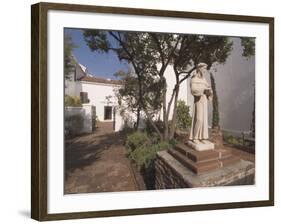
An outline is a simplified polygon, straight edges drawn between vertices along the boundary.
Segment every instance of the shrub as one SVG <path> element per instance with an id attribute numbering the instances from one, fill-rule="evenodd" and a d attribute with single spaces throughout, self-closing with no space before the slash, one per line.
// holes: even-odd
<path id="1" fill-rule="evenodd" d="M 162 141 L 159 142 L 158 136 L 153 133 L 150 135 L 145 132 L 137 131 L 127 136 L 126 146 L 128 150 L 129 158 L 131 158 L 135 163 L 143 176 L 147 189 L 155 189 L 155 168 L 154 164 L 157 152 L 163 150 L 167 149 L 171 146 L 168 142 Z"/>
<path id="2" fill-rule="evenodd" d="M 169 142 L 169 144 L 173 147 L 175 147 L 178 143 L 179 145 L 179 140 L 175 138 L 172 138 Z"/>
<path id="3" fill-rule="evenodd" d="M 161 133 L 162 132 L 164 131 L 164 122 L 161 120 L 157 120 L 155 121 L 154 122 L 154 123 Z M 147 119 L 146 124 L 146 129 L 145 127 L 146 132 L 148 132 L 150 134 L 154 133 L 155 131 L 154 127 L 153 127 L 149 121 Z"/>
<path id="4" fill-rule="evenodd" d="M 137 148 L 133 151 L 130 154 L 130 158 L 135 161 L 135 162 L 140 169 L 143 167 L 145 168 L 149 168 L 150 166 L 154 164 L 154 161 L 156 157 L 156 153 L 159 151 L 163 150 L 168 149 L 170 145 L 166 142 L 159 142 L 158 144 L 146 145 L 142 145 L 142 146 Z"/>
<path id="5" fill-rule="evenodd" d="M 190 107 L 186 105 L 184 101 L 180 100 L 177 103 L 177 116 L 176 125 L 178 129 L 183 130 L 187 130 L 191 125 L 192 119 L 189 112 L 190 111 Z"/>
<path id="6" fill-rule="evenodd" d="M 153 136 L 148 137 L 147 133 L 145 132 L 136 131 L 127 137 L 126 146 L 129 151 L 129 156 L 137 165 L 140 170 L 142 167 L 147 168 L 153 163 L 157 152 L 162 150 L 167 149 L 171 146 L 170 145 L 169 143 L 164 141 L 160 142 L 156 141 L 155 137 Z"/>
<path id="7" fill-rule="evenodd" d="M 134 151 L 135 149 L 149 144 L 149 139 L 146 132 L 137 131 L 127 136 L 126 146 L 129 151 Z"/>
<path id="8" fill-rule="evenodd" d="M 66 137 L 74 137 L 81 133 L 83 128 L 83 124 L 84 120 L 82 115 L 78 114 L 76 115 L 67 116 L 65 119 L 65 133 Z"/>
<path id="9" fill-rule="evenodd" d="M 80 98 L 81 97 L 75 96 L 74 97 L 67 95 L 66 94 L 64 98 L 65 106 L 81 107 L 82 105 Z"/>
<path id="10" fill-rule="evenodd" d="M 224 135 L 224 139 L 228 144 L 235 145 L 242 145 L 241 140 L 241 138 L 237 137 L 234 136 L 228 133 L 225 133 Z"/>

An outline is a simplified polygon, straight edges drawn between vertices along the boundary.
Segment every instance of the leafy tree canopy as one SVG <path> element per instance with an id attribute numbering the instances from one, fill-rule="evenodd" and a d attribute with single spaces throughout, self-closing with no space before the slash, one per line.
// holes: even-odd
<path id="1" fill-rule="evenodd" d="M 150 113 L 162 107 L 163 111 L 163 119 L 165 127 L 164 139 L 167 139 L 168 134 L 168 121 L 171 105 L 174 104 L 173 113 L 173 119 L 170 137 L 173 137 L 176 117 L 176 105 L 180 84 L 185 80 L 190 77 L 199 62 L 207 63 L 209 68 L 215 63 L 224 63 L 231 52 L 233 43 L 230 37 L 218 36 L 183 34 L 155 33 L 145 32 L 133 32 L 113 31 L 91 30 L 84 30 L 84 38 L 87 44 L 92 51 L 107 53 L 111 51 L 115 52 L 119 59 L 127 61 L 132 67 L 135 74 L 118 74 L 124 81 L 124 87 L 119 93 L 121 97 L 126 97 L 131 107 L 143 110 L 151 122 L 153 113 Z M 164 73 L 169 64 L 173 66 L 176 79 L 176 83 L 171 97 L 169 101 L 166 100 L 167 85 Z M 247 38 L 241 38 L 241 45 L 244 47 L 243 56 L 249 56 L 254 54 L 254 40 Z M 161 134 L 155 125 L 156 133 Z"/>
<path id="2" fill-rule="evenodd" d="M 250 57 L 254 55 L 255 55 L 255 38 L 247 37 L 243 37 L 239 38 L 241 39 L 241 44 L 243 48 L 243 51 L 242 56 L 249 58 Z"/>
<path id="3" fill-rule="evenodd" d="M 72 53 L 73 49 L 77 47 L 73 42 L 71 36 L 69 35 L 65 35 L 64 38 L 64 68 L 65 78 L 69 80 L 70 79 L 70 75 L 73 70 L 73 68 L 75 64 L 74 58 Z"/>

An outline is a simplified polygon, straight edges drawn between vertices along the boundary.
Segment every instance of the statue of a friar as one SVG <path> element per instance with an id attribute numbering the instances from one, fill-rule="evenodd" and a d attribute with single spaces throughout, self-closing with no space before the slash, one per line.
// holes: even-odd
<path id="1" fill-rule="evenodd" d="M 205 73 L 207 73 L 207 64 L 204 63 L 200 63 L 196 65 L 196 70 L 193 72 L 190 83 L 191 94 L 194 96 L 194 100 L 192 120 L 190 135 L 189 139 L 195 144 L 213 144 L 207 139 L 209 138 L 208 131 L 208 100 L 212 100 L 213 93 L 211 88 L 204 76 Z"/>

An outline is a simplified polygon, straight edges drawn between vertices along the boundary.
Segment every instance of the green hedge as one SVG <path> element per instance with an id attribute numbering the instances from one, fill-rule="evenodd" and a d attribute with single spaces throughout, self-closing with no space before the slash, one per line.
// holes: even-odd
<path id="1" fill-rule="evenodd" d="M 151 167 L 149 166 L 153 165 L 153 164 L 156 157 L 156 153 L 159 151 L 167 149 L 171 146 L 170 145 L 169 143 L 164 141 L 160 142 L 157 142 L 154 136 L 148 136 L 146 132 L 137 131 L 127 136 L 126 146 L 128 150 L 129 156 L 137 165 L 139 169 Z"/>
<path id="2" fill-rule="evenodd" d="M 126 145 L 127 149 L 131 152 L 140 147 L 146 145 L 150 142 L 146 132 L 137 131 L 127 136 Z"/>
<path id="3" fill-rule="evenodd" d="M 68 106 L 79 107 L 83 106 L 82 105 L 80 98 L 81 97 L 75 96 L 74 97 L 67 95 L 65 95 L 64 100 L 66 108 Z"/>
<path id="4" fill-rule="evenodd" d="M 75 115 L 73 115 L 65 117 L 65 137 L 68 138 L 74 137 L 78 135 L 82 132 L 84 119 L 83 120 L 83 116 L 79 114 Z"/>
<path id="5" fill-rule="evenodd" d="M 186 103 L 184 101 L 180 100 L 177 103 L 177 115 L 176 124 L 177 128 L 183 131 L 187 130 L 191 125 L 192 119 L 190 115 L 190 107 L 186 105 Z"/>

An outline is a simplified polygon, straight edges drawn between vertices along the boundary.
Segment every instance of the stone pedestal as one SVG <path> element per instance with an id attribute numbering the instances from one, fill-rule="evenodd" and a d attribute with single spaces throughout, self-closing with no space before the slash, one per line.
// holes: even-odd
<path id="1" fill-rule="evenodd" d="M 214 143 L 208 141 L 208 143 L 195 143 L 192 141 L 187 141 L 187 145 L 191 148 L 196 150 L 199 151 L 213 150 L 215 148 Z"/>
<path id="2" fill-rule="evenodd" d="M 214 149 L 202 151 L 198 151 L 193 149 L 187 145 L 183 144 L 177 144 L 173 149 L 169 149 L 168 152 L 184 166 L 196 174 L 200 174 L 222 168 L 229 165 L 239 162 L 239 158 L 236 156 L 232 155 L 231 151 L 230 150 L 220 149 Z"/>
<path id="3" fill-rule="evenodd" d="M 254 163 L 237 158 L 236 162 L 226 162 L 231 160 L 231 153 L 224 151 L 220 151 L 212 150 L 207 153 L 202 154 L 193 150 L 193 152 L 183 147 L 179 147 L 173 151 L 162 151 L 158 152 L 155 164 L 155 174 L 156 178 L 155 185 L 156 189 L 167 189 L 182 188 L 203 187 L 224 186 L 233 185 L 247 185 L 254 184 L 255 174 L 255 168 Z M 216 169 L 211 169 L 208 163 L 218 156 L 221 158 L 219 165 Z M 177 152 L 177 155 L 183 155 L 186 157 L 178 157 L 171 153 L 173 153 Z M 179 152 L 179 150 L 184 150 L 183 152 Z"/>
<path id="4" fill-rule="evenodd" d="M 217 149 L 218 148 L 219 148 L 223 146 L 223 135 L 222 131 L 218 128 L 213 128 L 212 130 L 211 128 L 210 139 L 215 145 Z"/>

